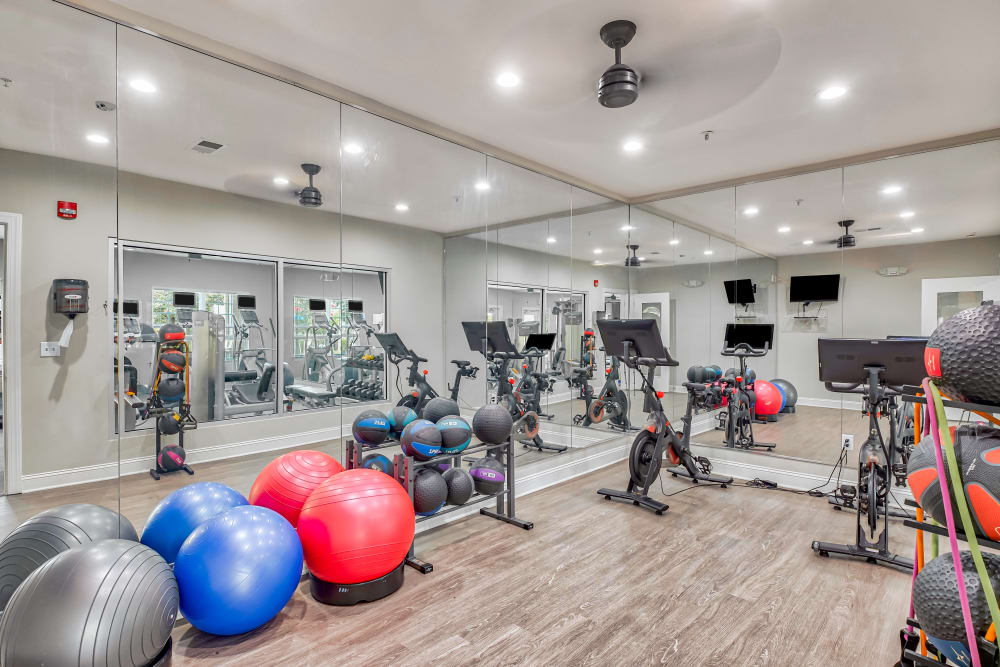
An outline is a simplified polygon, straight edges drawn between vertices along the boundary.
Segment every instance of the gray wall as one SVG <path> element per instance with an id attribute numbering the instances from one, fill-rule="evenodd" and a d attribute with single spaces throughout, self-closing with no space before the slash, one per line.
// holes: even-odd
<path id="1" fill-rule="evenodd" d="M 23 322 L 23 473 L 30 474 L 113 462 L 119 458 L 117 439 L 111 438 L 107 404 L 112 387 L 113 343 L 109 340 L 111 303 L 104 307 L 109 290 L 109 240 L 118 232 L 123 239 L 336 263 L 343 257 L 348 264 L 391 268 L 389 325 L 427 358 L 431 368 L 441 369 L 442 308 L 440 303 L 443 241 L 439 234 L 375 221 L 347 218 L 321 210 L 310 210 L 121 172 L 116 206 L 116 172 L 111 168 L 6 150 L 0 152 L 0 210 L 23 214 Z M 341 412 L 324 410 L 272 418 L 214 425 L 187 434 L 189 450 L 339 426 Z M 60 358 L 39 359 L 38 342 L 57 339 L 66 319 L 49 313 L 48 298 L 53 277 L 76 277 L 90 280 L 91 312 L 78 318 L 70 349 Z M 149 433 L 122 437 L 121 459 L 150 455 L 154 449 Z M 55 202 L 60 199 L 78 201 L 80 213 L 76 221 L 63 221 L 55 216 Z"/>

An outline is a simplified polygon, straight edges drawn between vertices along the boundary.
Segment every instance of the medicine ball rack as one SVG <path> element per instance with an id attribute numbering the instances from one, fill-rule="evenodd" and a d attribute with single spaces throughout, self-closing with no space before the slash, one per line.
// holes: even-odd
<path id="1" fill-rule="evenodd" d="M 418 469 L 444 463 L 461 468 L 462 459 L 470 454 L 483 453 L 495 457 L 504 465 L 505 471 L 504 489 L 494 494 L 475 493 L 465 504 L 445 507 L 432 515 L 415 517 L 418 523 L 496 498 L 496 511 L 480 507 L 480 514 L 529 530 L 533 529 L 533 523 L 519 518 L 515 514 L 515 471 L 512 436 L 504 442 L 499 444 L 474 443 L 458 454 L 442 454 L 425 461 L 419 461 L 400 452 L 393 457 L 393 477 L 406 489 L 412 503 L 414 490 L 414 480 Z M 399 446 L 397 441 L 370 447 L 360 445 L 352 439 L 347 439 L 345 454 L 345 470 L 363 467 L 361 463 L 364 454 Z M 433 571 L 433 564 L 416 557 L 412 543 L 404 563 L 426 575 Z"/>
<path id="2" fill-rule="evenodd" d="M 908 616 L 905 625 L 900 631 L 901 659 L 897 664 L 901 667 L 940 667 L 942 663 L 921 653 L 921 627 L 918 620 Z M 1000 414 L 1000 406 L 995 406 L 943 399 L 943 406 L 970 412 L 994 421 L 988 414 Z M 988 641 L 983 637 L 977 637 L 977 645 L 981 665 L 992 665 L 996 663 L 999 650 L 997 644 Z M 903 524 L 908 527 L 946 537 L 949 536 L 948 527 L 914 519 L 904 519 Z M 927 404 L 927 398 L 921 394 L 923 387 L 906 385 L 900 398 L 904 403 Z M 990 540 L 976 536 L 979 546 L 1000 551 L 1000 542 Z M 956 526 L 956 539 L 962 542 L 969 542 L 966 534 Z M 919 504 L 911 499 L 905 499 L 904 504 L 909 507 L 919 508 Z M 919 561 L 917 550 L 922 548 L 922 538 L 914 548 L 914 560 Z M 920 428 L 915 428 L 915 434 L 919 432 Z"/>

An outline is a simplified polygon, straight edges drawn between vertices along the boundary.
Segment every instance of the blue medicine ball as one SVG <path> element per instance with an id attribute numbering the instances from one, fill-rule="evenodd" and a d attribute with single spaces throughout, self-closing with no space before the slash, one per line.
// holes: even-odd
<path id="1" fill-rule="evenodd" d="M 140 541 L 157 552 L 169 563 L 174 562 L 182 543 L 201 523 L 233 507 L 249 504 L 247 500 L 239 493 L 226 485 L 214 482 L 197 482 L 178 489 L 162 500 L 154 509 L 147 520 Z"/>
<path id="2" fill-rule="evenodd" d="M 193 626 L 202 631 L 218 635 L 234 635 L 248 632 L 266 623 L 279 613 L 297 589 L 302 571 L 303 551 L 297 532 L 285 518 L 272 510 L 257 506 L 242 506 L 233 508 L 206 521 L 196 528 L 184 542 L 177 555 L 174 571 L 180 592 L 180 609 Z"/>
<path id="3" fill-rule="evenodd" d="M 388 438 L 390 430 L 390 422 L 384 414 L 377 410 L 365 410 L 356 417 L 352 424 L 352 433 L 355 440 L 358 444 L 373 446 L 381 444 Z"/>
<path id="4" fill-rule="evenodd" d="M 447 416 L 440 419 L 437 423 L 437 427 L 441 434 L 442 446 L 442 453 L 449 454 L 457 454 L 461 452 L 470 444 L 472 437 L 472 429 L 468 422 L 463 418 L 458 416 Z"/>
<path id="5" fill-rule="evenodd" d="M 442 445 L 441 434 L 436 425 L 427 420 L 419 419 L 410 423 L 403 431 L 400 441 L 403 453 L 419 461 L 426 461 L 440 454 Z"/>
<path id="6" fill-rule="evenodd" d="M 399 438 L 406 426 L 417 419 L 417 415 L 415 411 L 408 407 L 404 406 L 396 406 L 389 412 L 387 416 L 390 426 L 391 435 L 395 438 Z"/>

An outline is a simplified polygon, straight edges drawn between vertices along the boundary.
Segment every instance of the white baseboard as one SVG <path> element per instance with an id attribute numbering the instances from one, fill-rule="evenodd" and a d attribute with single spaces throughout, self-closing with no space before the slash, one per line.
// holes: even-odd
<path id="1" fill-rule="evenodd" d="M 188 450 L 187 463 L 194 465 L 239 456 L 298 447 L 336 439 L 350 432 L 351 424 L 341 426 L 275 436 L 253 440 L 228 443 Z M 116 462 L 22 475 L 22 493 L 113 479 L 122 476 L 147 473 L 154 465 L 154 456 L 140 456 Z"/>

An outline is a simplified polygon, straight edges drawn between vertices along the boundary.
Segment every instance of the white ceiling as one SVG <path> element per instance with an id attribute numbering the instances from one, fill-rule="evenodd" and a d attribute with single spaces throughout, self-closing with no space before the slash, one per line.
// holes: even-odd
<path id="1" fill-rule="evenodd" d="M 1000 85 L 996 85 L 996 65 L 1000 60 L 1000 4 L 993 0 L 965 0 L 959 9 L 954 3 L 905 0 L 794 0 L 700 0 L 696 2 L 569 0 L 466 1 L 352 2 L 285 1 L 117 0 L 118 4 L 326 80 L 438 124 L 501 147 L 630 197 L 1000 126 Z M 636 38 L 623 52 L 623 60 L 638 69 L 646 82 L 638 102 L 624 109 L 604 109 L 595 100 L 595 83 L 614 56 L 598 39 L 598 30 L 606 20 L 629 18 L 639 26 Z M 816 91 L 835 82 L 850 87 L 849 95 L 828 104 L 816 100 Z M 505 67 L 518 71 L 523 85 L 510 91 L 497 88 L 493 78 Z M 629 135 L 642 139 L 646 148 L 638 155 L 624 155 L 619 147 Z M 698 133 L 709 128 L 715 133 L 708 143 Z"/>

